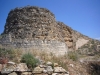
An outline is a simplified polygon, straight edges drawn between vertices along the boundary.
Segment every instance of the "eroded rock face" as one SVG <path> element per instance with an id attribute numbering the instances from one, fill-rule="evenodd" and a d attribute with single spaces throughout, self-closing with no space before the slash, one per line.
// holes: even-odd
<path id="1" fill-rule="evenodd" d="M 68 48 L 72 48 L 73 50 L 73 44 L 72 33 L 72 29 L 64 24 L 65 23 L 59 22 L 57 22 L 58 28 L 60 33 L 60 37 L 61 35 L 64 41 L 68 47 Z"/>
<path id="2" fill-rule="evenodd" d="M 84 39 L 82 38 L 78 38 L 77 42 L 76 43 L 76 49 L 80 48 L 82 46 L 87 43 L 88 43 L 89 40 Z"/>

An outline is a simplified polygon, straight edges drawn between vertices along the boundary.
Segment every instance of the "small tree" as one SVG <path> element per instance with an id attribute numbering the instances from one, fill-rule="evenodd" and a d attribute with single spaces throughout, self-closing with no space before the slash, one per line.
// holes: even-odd
<path id="1" fill-rule="evenodd" d="M 26 63 L 28 67 L 33 69 L 35 66 L 36 68 L 36 66 L 39 62 L 39 60 L 35 58 L 32 54 L 28 53 L 26 55 L 25 53 L 22 57 L 21 62 Z"/>

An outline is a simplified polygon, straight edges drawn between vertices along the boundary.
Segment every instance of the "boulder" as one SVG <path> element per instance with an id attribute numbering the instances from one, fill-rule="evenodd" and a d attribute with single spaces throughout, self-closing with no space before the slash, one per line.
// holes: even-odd
<path id="1" fill-rule="evenodd" d="M 14 71 L 12 69 L 4 68 L 1 70 L 1 74 L 8 74 Z"/>
<path id="2" fill-rule="evenodd" d="M 33 73 L 37 73 L 36 74 L 44 72 L 42 71 L 46 69 L 38 67 L 37 67 L 35 69 L 34 67 Z"/>
<path id="3" fill-rule="evenodd" d="M 44 65 L 39 65 L 40 68 L 46 68 L 48 66 Z"/>
<path id="4" fill-rule="evenodd" d="M 16 72 L 11 72 L 13 73 L 7 74 L 10 75 L 17 75 Z"/>
<path id="5" fill-rule="evenodd" d="M 7 62 L 7 64 L 3 64 L 2 66 L 1 73 L 3 74 L 7 74 L 13 72 L 16 68 L 16 66 L 14 62 Z"/>
<path id="6" fill-rule="evenodd" d="M 23 72 L 24 71 L 28 71 L 28 67 L 27 67 L 26 63 L 19 63 L 21 64 L 17 64 L 17 66 L 15 70 L 13 71 L 18 71 Z"/>
<path id="7" fill-rule="evenodd" d="M 73 64 L 69 64 L 69 66 L 74 67 L 74 65 Z"/>
<path id="8" fill-rule="evenodd" d="M 46 69 L 48 74 L 54 73 L 53 72 L 53 70 L 51 66 L 47 66 L 47 68 Z"/>
<path id="9" fill-rule="evenodd" d="M 52 75 L 58 75 L 58 73 L 52 73 Z"/>
<path id="10" fill-rule="evenodd" d="M 10 62 L 6 62 L 8 63 L 6 64 L 15 65 L 15 62 L 9 61 Z"/>
<path id="11" fill-rule="evenodd" d="M 30 72 L 25 72 L 21 73 L 21 75 L 32 75 L 32 73 Z"/>
<path id="12" fill-rule="evenodd" d="M 68 72 L 66 70 L 61 67 L 54 67 L 54 72 L 57 73 L 63 73 Z"/>
<path id="13" fill-rule="evenodd" d="M 15 68 L 14 66 L 9 66 L 2 68 L 1 73 L 3 74 L 7 74 L 13 72 Z"/>
<path id="14" fill-rule="evenodd" d="M 47 73 L 47 70 L 43 70 L 43 73 Z"/>
<path id="15" fill-rule="evenodd" d="M 16 64 L 12 62 L 10 63 L 11 62 L 7 63 L 5 67 L 10 68 L 8 67 L 13 67 L 14 71 L 16 68 Z"/>
<path id="16" fill-rule="evenodd" d="M 49 62 L 48 60 L 47 64 L 48 66 L 52 66 L 52 62 Z"/>

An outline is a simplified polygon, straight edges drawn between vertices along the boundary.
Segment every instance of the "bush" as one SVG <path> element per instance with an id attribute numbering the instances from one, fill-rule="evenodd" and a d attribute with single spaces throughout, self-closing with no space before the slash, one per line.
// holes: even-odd
<path id="1" fill-rule="evenodd" d="M 21 62 L 26 63 L 28 67 L 33 69 L 35 66 L 36 68 L 36 66 L 39 62 L 39 60 L 35 58 L 32 54 L 28 53 L 26 55 L 25 53 L 22 57 Z"/>
<path id="2" fill-rule="evenodd" d="M 77 61 L 78 60 L 78 56 L 76 52 L 69 52 L 68 54 L 68 58 L 74 60 L 72 61 Z"/>

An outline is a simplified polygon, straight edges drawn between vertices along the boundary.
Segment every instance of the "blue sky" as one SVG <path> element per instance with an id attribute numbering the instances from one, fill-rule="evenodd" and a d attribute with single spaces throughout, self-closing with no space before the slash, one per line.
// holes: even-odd
<path id="1" fill-rule="evenodd" d="M 15 8 L 16 7 L 23 7 L 28 5 L 32 6 L 36 6 L 43 7 L 49 9 L 53 14 L 54 12 L 57 21 L 59 21 L 63 22 L 67 25 L 81 33 L 88 36 L 92 38 L 99 38 L 100 36 L 100 27 L 99 29 L 100 25 L 100 0 L 0 0 L 0 33 L 2 33 L 4 29 L 4 26 L 6 22 L 6 19 L 10 10 Z"/>

